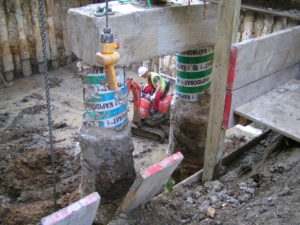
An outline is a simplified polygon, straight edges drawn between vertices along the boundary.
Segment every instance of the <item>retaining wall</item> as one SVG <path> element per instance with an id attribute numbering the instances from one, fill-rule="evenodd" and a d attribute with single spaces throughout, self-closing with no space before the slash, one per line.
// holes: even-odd
<path id="1" fill-rule="evenodd" d="M 36 73 L 43 68 L 39 65 L 43 62 L 40 32 L 40 26 L 39 7 L 38 0 L 2 0 L 0 3 L 0 72 L 14 72 L 10 75 L 18 76 L 23 75 L 28 76 L 32 73 Z M 45 0 L 45 6 L 47 33 L 48 40 L 47 45 L 48 55 L 48 59 L 51 63 L 50 66 L 55 68 L 61 65 L 65 65 L 71 62 L 71 51 L 69 38 L 67 34 L 67 10 L 70 8 L 79 7 L 84 5 L 103 1 L 95 0 Z"/>

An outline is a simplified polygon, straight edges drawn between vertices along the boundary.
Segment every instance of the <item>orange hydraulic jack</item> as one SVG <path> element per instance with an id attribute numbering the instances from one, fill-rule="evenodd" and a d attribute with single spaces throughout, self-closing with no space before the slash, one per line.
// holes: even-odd
<path id="1" fill-rule="evenodd" d="M 117 90 L 118 86 L 115 69 L 114 70 L 114 65 L 118 62 L 120 58 L 120 54 L 114 50 L 119 48 L 119 43 L 117 42 L 113 39 L 113 35 L 111 31 L 111 29 L 108 25 L 108 0 L 106 0 L 106 25 L 103 29 L 103 31 L 101 37 L 101 43 L 102 45 L 101 52 L 96 53 L 96 62 L 105 66 L 105 73 L 107 78 L 108 84 L 108 89 L 111 90 Z"/>

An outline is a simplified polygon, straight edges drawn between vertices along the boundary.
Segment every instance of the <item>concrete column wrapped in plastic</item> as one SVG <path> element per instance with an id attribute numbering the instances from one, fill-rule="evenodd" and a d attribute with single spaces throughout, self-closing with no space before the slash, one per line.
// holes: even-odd
<path id="1" fill-rule="evenodd" d="M 199 101 L 199 100 L 205 91 L 209 90 L 211 83 L 210 76 L 212 72 L 213 58 L 213 47 L 206 47 L 196 50 L 191 50 L 177 54 L 177 68 L 176 95 L 179 97 L 184 99 L 188 101 Z"/>
<path id="2" fill-rule="evenodd" d="M 119 70 L 118 77 L 120 77 L 118 85 L 119 86 L 118 90 L 112 91 L 108 90 L 107 85 L 107 80 L 102 67 L 88 69 L 87 72 L 81 75 L 83 84 L 83 96 L 85 107 L 85 112 L 83 118 L 84 126 L 89 127 L 120 127 L 124 125 L 128 122 L 127 111 L 127 100 L 126 95 L 127 91 L 127 87 L 124 81 L 122 71 Z"/>

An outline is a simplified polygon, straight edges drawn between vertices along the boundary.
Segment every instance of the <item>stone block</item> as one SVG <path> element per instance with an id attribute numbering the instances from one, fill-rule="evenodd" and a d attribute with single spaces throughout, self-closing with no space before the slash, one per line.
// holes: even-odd
<path id="1" fill-rule="evenodd" d="M 81 195 L 86 195 L 86 193 L 90 193 L 96 191 L 101 195 L 101 207 L 98 211 L 96 218 L 96 222 L 102 224 L 107 224 L 113 217 L 121 201 L 128 191 L 135 178 L 135 171 L 133 157 L 133 150 L 134 148 L 132 140 L 130 123 L 127 123 L 125 126 L 117 129 L 95 127 L 87 128 L 83 126 L 80 131 L 79 139 L 81 151 L 81 162 L 82 172 L 80 190 Z"/>

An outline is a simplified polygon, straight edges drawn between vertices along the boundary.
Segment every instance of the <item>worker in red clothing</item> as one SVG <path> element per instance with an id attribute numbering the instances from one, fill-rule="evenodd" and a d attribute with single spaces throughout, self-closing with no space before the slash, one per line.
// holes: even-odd
<path id="1" fill-rule="evenodd" d="M 170 82 L 159 74 L 154 72 L 149 72 L 148 68 L 143 66 L 142 66 L 138 68 L 138 76 L 148 80 L 148 85 L 143 91 L 143 93 L 147 93 L 151 95 L 151 101 L 155 101 L 153 103 L 153 111 L 156 112 L 158 111 L 159 103 L 167 94 L 169 90 L 170 86 Z"/>

